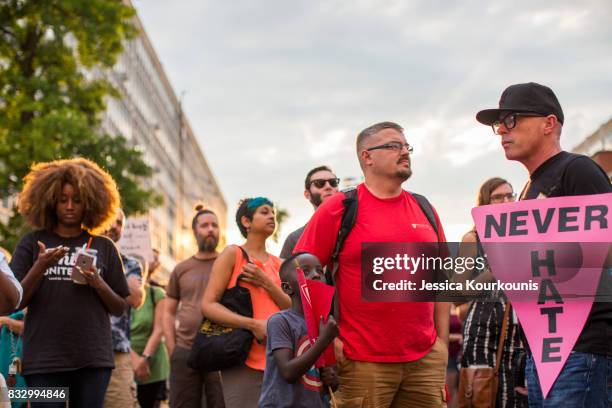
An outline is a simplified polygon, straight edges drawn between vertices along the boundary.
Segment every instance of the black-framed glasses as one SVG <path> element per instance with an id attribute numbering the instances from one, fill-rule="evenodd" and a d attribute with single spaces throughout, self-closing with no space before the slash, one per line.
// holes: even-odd
<path id="1" fill-rule="evenodd" d="M 503 202 L 505 198 L 506 199 L 511 202 L 515 201 L 516 197 L 517 197 L 516 193 L 507 193 L 503 194 L 501 193 L 499 194 L 494 194 L 490 196 L 490 202 L 492 203 L 496 203 Z"/>
<path id="2" fill-rule="evenodd" d="M 407 153 L 412 153 L 413 151 L 413 147 L 409 144 L 407 143 L 397 142 L 394 141 L 364 149 L 367 151 L 377 150 L 380 149 L 391 150 L 399 152 L 401 152 L 404 147 L 409 152 Z"/>
<path id="3" fill-rule="evenodd" d="M 339 178 L 333 178 L 329 179 L 315 179 L 310 181 L 309 183 L 309 187 L 314 184 L 317 188 L 322 188 L 328 183 L 332 188 L 336 188 L 338 186 L 339 182 Z"/>
<path id="4" fill-rule="evenodd" d="M 506 128 L 506 129 L 510 130 L 516 127 L 518 117 L 541 117 L 545 116 L 537 113 L 533 113 L 511 112 L 507 114 L 501 119 L 496 121 L 491 124 L 494 134 L 499 135 L 499 130 L 502 123 Z"/>

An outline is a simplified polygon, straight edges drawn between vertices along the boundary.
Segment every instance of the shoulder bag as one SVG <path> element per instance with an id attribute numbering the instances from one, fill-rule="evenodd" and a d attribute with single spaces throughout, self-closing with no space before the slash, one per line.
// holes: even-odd
<path id="1" fill-rule="evenodd" d="M 244 364 L 251 348 L 254 337 L 251 331 L 246 329 L 232 328 L 217 324 L 206 317 L 204 317 L 200 326 L 187 361 L 188 366 L 201 372 L 218 371 Z M 240 286 L 241 277 L 239 276 L 234 287 L 227 289 L 219 302 L 233 312 L 248 317 L 253 317 L 253 310 L 250 292 L 247 288 Z M 248 254 L 239 246 L 245 259 L 249 260 Z"/>

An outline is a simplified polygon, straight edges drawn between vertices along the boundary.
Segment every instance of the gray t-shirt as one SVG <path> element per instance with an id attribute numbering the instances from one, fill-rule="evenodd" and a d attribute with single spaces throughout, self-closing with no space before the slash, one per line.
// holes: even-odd
<path id="1" fill-rule="evenodd" d="M 283 379 L 277 366 L 273 354 L 274 350 L 285 348 L 292 350 L 294 357 L 300 356 L 311 347 L 308 337 L 306 323 L 303 316 L 290 309 L 276 313 L 269 318 L 267 328 L 266 363 L 261 395 L 259 401 L 259 408 L 315 408 L 324 407 L 321 391 L 323 389 L 318 370 L 313 366 L 297 381 L 292 384 Z"/>
<path id="2" fill-rule="evenodd" d="M 280 253 L 279 258 L 286 259 L 292 254 L 295 247 L 300 238 L 304 231 L 306 224 L 300 228 L 290 233 L 287 237 L 283 245 L 282 249 Z"/>

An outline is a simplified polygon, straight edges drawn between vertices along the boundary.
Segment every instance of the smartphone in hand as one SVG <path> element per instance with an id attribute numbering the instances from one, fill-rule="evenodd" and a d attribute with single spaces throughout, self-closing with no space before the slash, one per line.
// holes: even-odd
<path id="1" fill-rule="evenodd" d="M 87 284 L 86 280 L 82 273 L 76 268 L 78 267 L 84 270 L 88 270 L 92 268 L 95 264 L 96 255 L 89 253 L 92 250 L 86 250 L 87 252 L 82 251 L 78 252 L 76 260 L 75 265 L 72 270 L 71 277 L 74 283 L 81 284 Z"/>

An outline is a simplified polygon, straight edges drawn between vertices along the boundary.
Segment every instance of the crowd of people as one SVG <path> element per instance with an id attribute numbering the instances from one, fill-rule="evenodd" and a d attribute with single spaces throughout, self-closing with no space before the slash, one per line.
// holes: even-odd
<path id="1" fill-rule="evenodd" d="M 532 355 L 508 298 L 497 293 L 498 301 L 444 302 L 365 302 L 361 297 L 362 244 L 369 242 L 446 242 L 443 224 L 429 201 L 401 187 L 412 176 L 411 152 L 402 127 L 394 122 L 381 122 L 362 130 L 356 138 L 356 154 L 365 182 L 340 193 L 338 177 L 329 166 L 317 166 L 306 174 L 303 194 L 316 210 L 306 225 L 289 234 L 278 257 L 268 252 L 266 243 L 277 228 L 274 203 L 264 196 L 240 200 L 234 219 L 245 242 L 219 249 L 220 222 L 215 212 L 198 205 L 191 224 L 198 251 L 175 266 L 165 287 L 155 281 L 160 261 L 146 262 L 117 250 L 125 219 L 113 177 L 92 162 L 80 158 L 35 164 L 25 179 L 17 207 L 32 231 L 21 238 L 12 254 L 0 252 L 0 316 L 0 385 L 48 388 L 68 386 L 70 407 L 191 407 L 225 408 L 270 407 L 535 407 L 608 407 L 611 402 L 610 377 L 612 370 L 612 304 L 596 302 L 566 364 L 546 399 L 542 394 Z M 551 88 L 533 83 L 511 85 L 503 93 L 497 108 L 480 111 L 475 118 L 499 135 L 506 158 L 523 164 L 530 175 L 520 200 L 612 192 L 609 177 L 590 158 L 561 151 L 560 138 L 565 116 Z M 204 320 L 216 323 L 225 333 L 250 333 L 241 363 L 215 371 L 193 365 L 192 353 Z M 301 272 L 305 278 L 335 286 L 335 297 L 328 317 L 321 320 L 316 341 L 309 338 L 299 280 Z M 476 206 L 513 202 L 517 197 L 510 182 L 494 176 L 479 186 Z M 471 370 L 484 367 L 490 369 L 497 381 L 488 403 L 464 392 Z M 237 286 L 249 295 L 251 311 L 246 315 L 229 306 L 226 295 Z M 473 257 L 484 255 L 476 227 L 465 233 L 460 250 Z M 462 276 L 484 282 L 494 277 L 487 264 Z M 314 365 L 328 347 L 333 347 L 337 364 L 316 369 Z M 50 403 L 13 401 L 12 406 L 66 406 L 65 402 Z"/>

